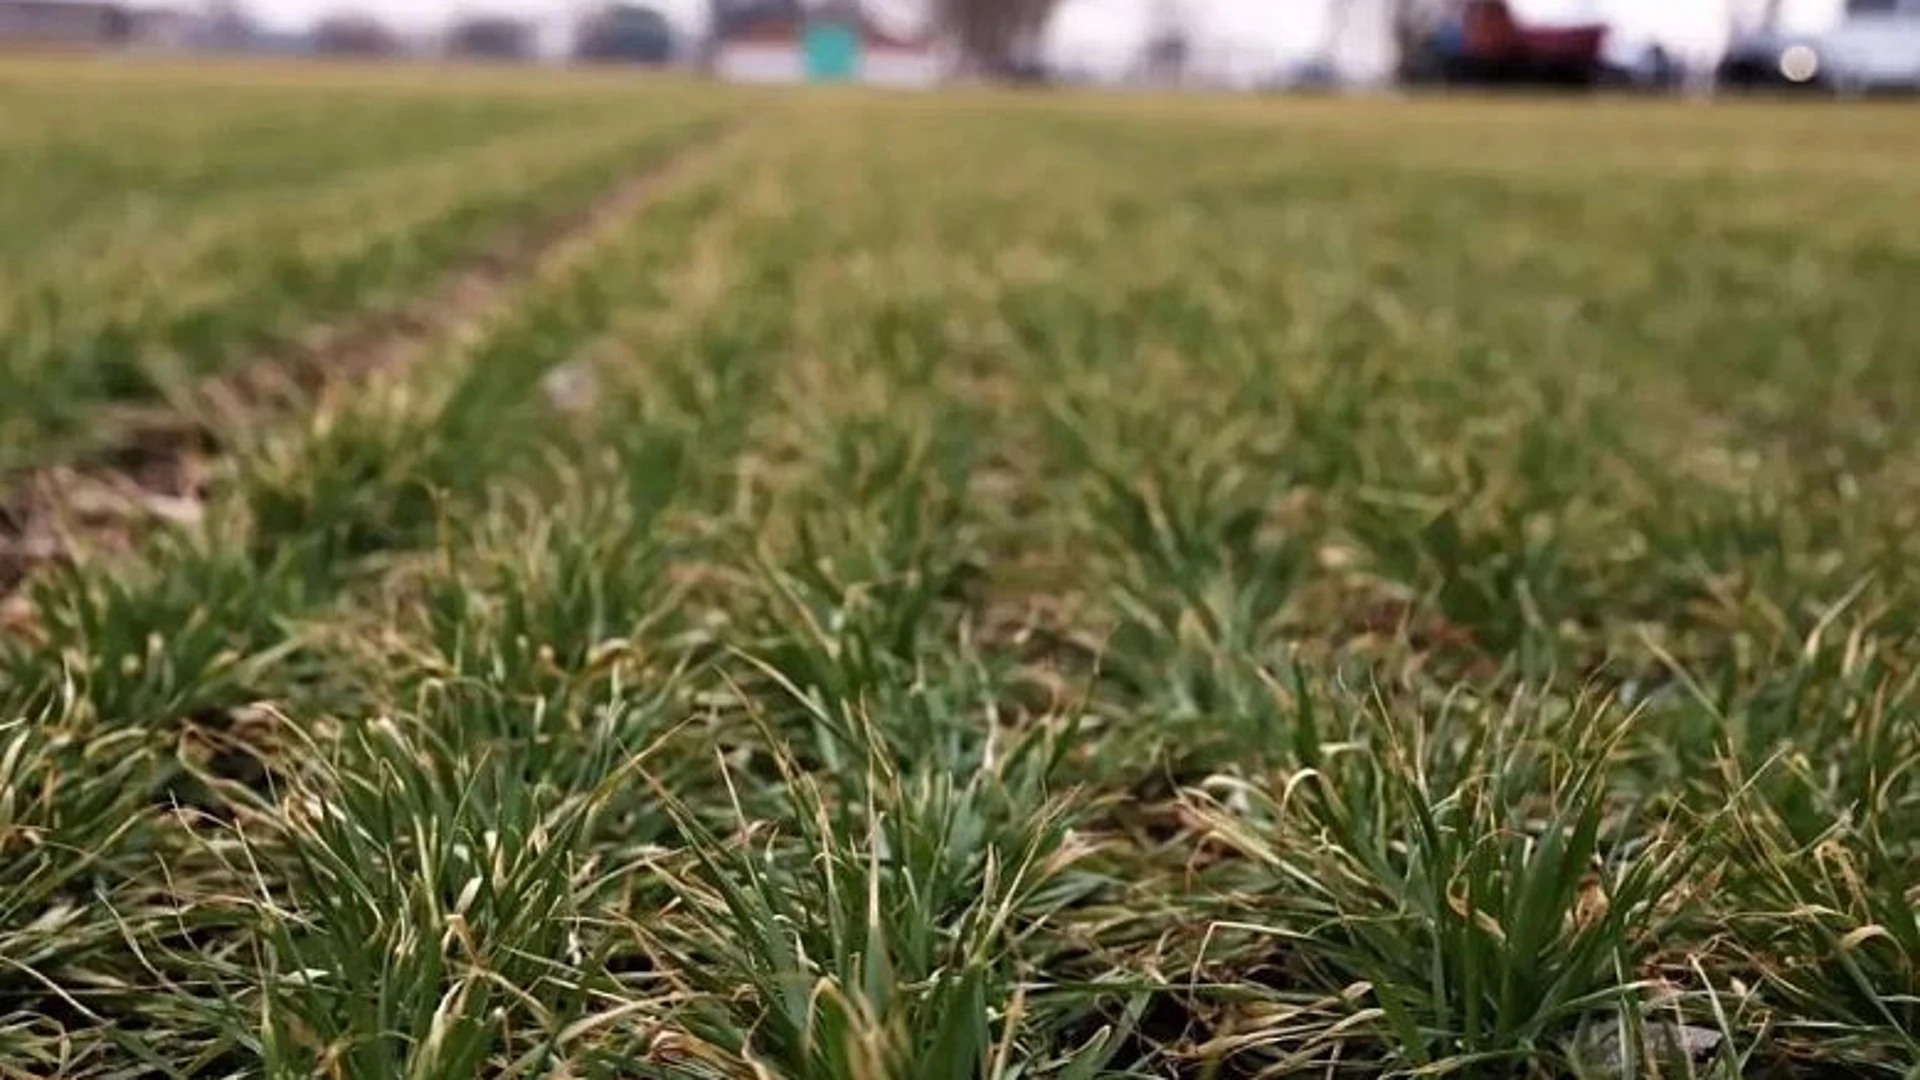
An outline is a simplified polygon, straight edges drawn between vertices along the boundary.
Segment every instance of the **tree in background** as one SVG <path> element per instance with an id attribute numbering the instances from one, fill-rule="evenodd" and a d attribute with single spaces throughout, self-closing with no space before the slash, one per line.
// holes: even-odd
<path id="1" fill-rule="evenodd" d="M 199 34 L 199 47 L 215 49 L 245 49 L 253 43 L 257 35 L 257 23 L 247 8 L 237 0 L 208 0 L 203 9 Z"/>
<path id="2" fill-rule="evenodd" d="M 574 55 L 577 59 L 593 62 L 620 62 L 650 64 L 666 64 L 673 58 L 674 38 L 671 23 L 659 10 L 644 4 L 612 3 L 581 17 L 575 29 Z"/>
<path id="3" fill-rule="evenodd" d="M 458 18 L 447 31 L 446 50 L 450 55 L 466 59 L 513 62 L 531 59 L 535 53 L 534 28 L 529 22 L 505 16 L 476 15 Z"/>
<path id="4" fill-rule="evenodd" d="M 1142 74 L 1149 83 L 1164 86 L 1179 86 L 1185 82 L 1192 51 L 1192 44 L 1185 11 L 1178 0 L 1161 0 L 1154 9 L 1150 32 L 1142 47 L 1141 64 Z"/>
<path id="5" fill-rule="evenodd" d="M 323 17 L 312 28 L 312 42 L 315 52 L 325 55 L 356 57 L 382 57 L 399 55 L 405 51 L 404 43 L 397 33 L 376 17 L 362 12 L 337 12 Z"/>
<path id="6" fill-rule="evenodd" d="M 961 51 L 963 62 L 972 71 L 998 77 L 1024 78 L 1037 73 L 1040 36 L 1056 8 L 1058 0 L 933 0 L 933 13 L 938 25 L 952 38 Z"/>

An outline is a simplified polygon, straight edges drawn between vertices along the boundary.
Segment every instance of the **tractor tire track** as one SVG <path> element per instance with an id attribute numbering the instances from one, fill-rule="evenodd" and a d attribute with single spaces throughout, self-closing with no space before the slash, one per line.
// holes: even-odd
<path id="1" fill-rule="evenodd" d="M 211 465 L 227 447 L 223 433 L 251 429 L 305 407 L 329 390 L 408 363 L 442 345 L 473 339 L 512 305 L 524 287 L 543 276 L 564 272 L 679 179 L 701 168 L 731 137 L 731 125 L 718 121 L 697 130 L 660 159 L 638 169 L 596 196 L 521 229 L 458 265 L 415 300 L 390 313 L 353 315 L 311 328 L 294 346 L 275 349 L 199 383 L 176 407 L 139 407 L 105 411 L 100 421 L 108 436 L 79 456 L 0 477 L 0 635 L 26 617 L 21 590 L 37 568 L 69 560 L 78 549 L 125 549 L 144 523 L 198 521 Z"/>

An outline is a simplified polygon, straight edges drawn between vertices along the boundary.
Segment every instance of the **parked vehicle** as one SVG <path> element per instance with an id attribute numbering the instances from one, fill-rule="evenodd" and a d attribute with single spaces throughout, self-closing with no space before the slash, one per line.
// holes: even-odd
<path id="1" fill-rule="evenodd" d="M 1411 83 L 1484 84 L 1533 84 L 1592 86 L 1600 81 L 1604 72 L 1603 51 L 1609 27 L 1602 23 L 1563 25 L 1536 25 L 1519 22 L 1506 0 L 1455 0 L 1401 20 L 1402 79 Z"/>
<path id="2" fill-rule="evenodd" d="M 1731 44 L 1718 70 L 1718 82 L 1729 89 L 1769 88 L 1834 93 L 1920 92 L 1920 0 L 1850 0 L 1844 19 L 1832 29 L 1816 34 L 1789 34 L 1766 29 L 1740 36 Z"/>

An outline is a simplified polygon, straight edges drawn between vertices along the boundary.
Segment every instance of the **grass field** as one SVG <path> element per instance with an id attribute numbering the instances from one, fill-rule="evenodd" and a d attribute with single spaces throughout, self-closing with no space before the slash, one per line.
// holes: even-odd
<path id="1" fill-rule="evenodd" d="M 1900 107 L 1485 101 L 1374 102 L 745 93 L 610 77 L 13 64 L 0 67 L 1 531 L 22 577 L 0 628 L 0 1075 L 27 1077 L 791 1077 L 818 1080 L 1332 1076 L 1920 1076 L 1920 205 L 1915 113 Z M 287 392 L 252 392 L 261 367 L 287 366 Z"/>

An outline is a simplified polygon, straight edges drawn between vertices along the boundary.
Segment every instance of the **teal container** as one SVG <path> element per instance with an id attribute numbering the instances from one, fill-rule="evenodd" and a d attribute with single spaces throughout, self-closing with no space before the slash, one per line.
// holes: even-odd
<path id="1" fill-rule="evenodd" d="M 852 28 L 836 22 L 808 25 L 803 36 L 803 47 L 807 79 L 812 82 L 840 82 L 851 81 L 857 76 L 860 58 L 861 44 L 858 36 Z"/>

